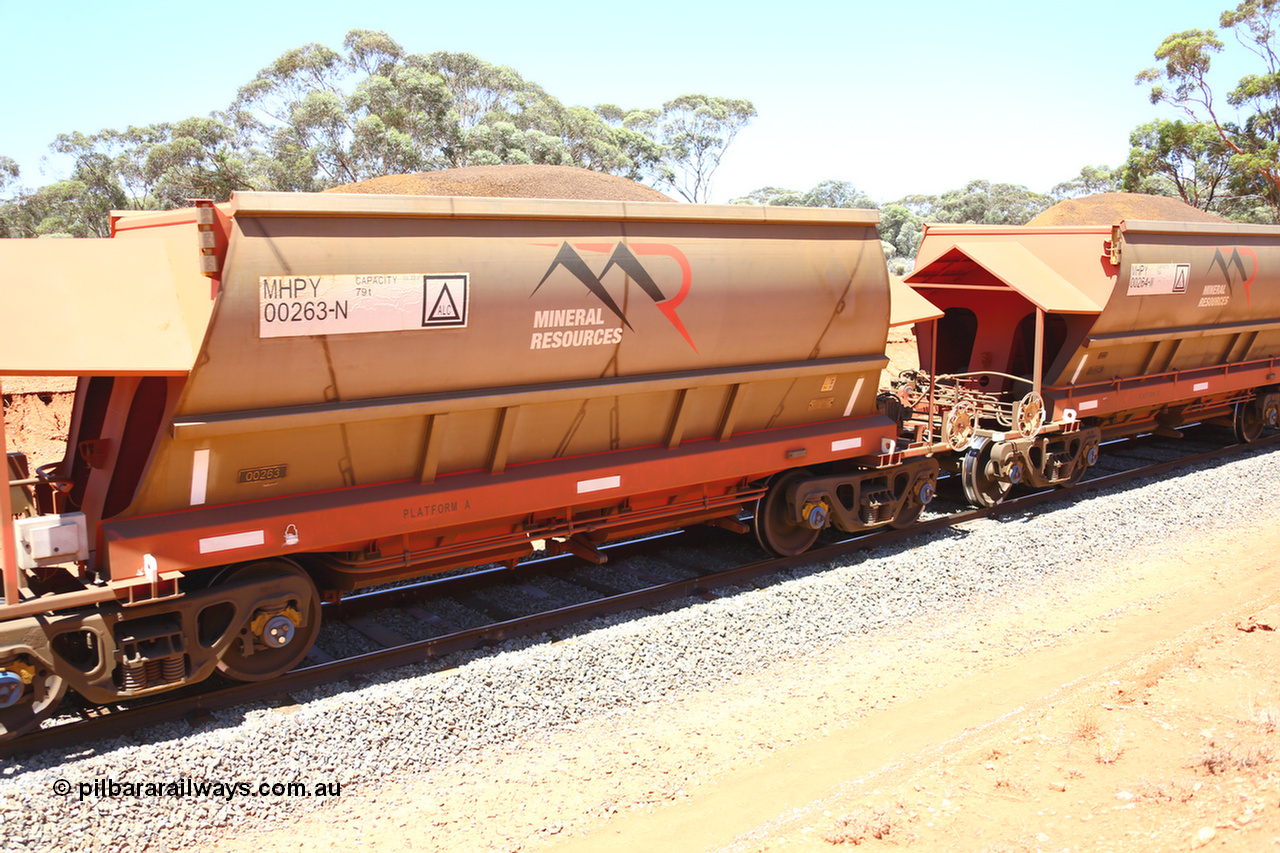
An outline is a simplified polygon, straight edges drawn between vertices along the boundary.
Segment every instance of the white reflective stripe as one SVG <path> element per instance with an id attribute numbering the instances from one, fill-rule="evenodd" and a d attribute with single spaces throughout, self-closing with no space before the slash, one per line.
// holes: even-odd
<path id="1" fill-rule="evenodd" d="M 206 502 L 210 451 L 209 449 L 199 449 L 194 451 L 193 455 L 192 474 L 190 496 L 190 505 L 195 506 L 202 505 Z"/>
<path id="2" fill-rule="evenodd" d="M 1086 363 L 1088 359 L 1088 353 L 1085 353 L 1071 379 L 1071 384 L 1075 383 Z"/>
<path id="3" fill-rule="evenodd" d="M 577 482 L 577 493 L 580 494 L 610 489 L 619 488 L 621 484 L 621 479 L 620 475 L 613 476 L 581 481 Z"/>
<path id="4" fill-rule="evenodd" d="M 1099 400 L 1082 401 L 1078 407 L 1078 411 L 1088 411 L 1097 408 Z"/>
<path id="5" fill-rule="evenodd" d="M 854 408 L 856 401 L 859 396 L 864 383 L 864 378 L 859 378 L 856 383 L 843 414 L 844 417 L 849 417 Z"/>
<path id="6" fill-rule="evenodd" d="M 265 541 L 265 535 L 263 530 L 256 530 L 199 539 L 199 549 L 202 554 L 263 545 Z"/>
<path id="7" fill-rule="evenodd" d="M 1209 387 L 1210 383 L 1206 381 L 1206 382 L 1197 383 L 1193 385 L 1193 391 L 1197 392 L 1207 390 Z"/>
<path id="8" fill-rule="evenodd" d="M 831 444 L 831 450 L 835 452 L 860 448 L 862 445 L 862 438 L 860 437 L 846 439 L 833 441 Z"/>

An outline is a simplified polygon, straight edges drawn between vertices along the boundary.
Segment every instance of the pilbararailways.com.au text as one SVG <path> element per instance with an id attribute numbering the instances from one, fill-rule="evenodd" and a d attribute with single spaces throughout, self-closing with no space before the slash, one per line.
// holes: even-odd
<path id="1" fill-rule="evenodd" d="M 230 801 L 238 797 L 341 797 L 341 783 L 337 781 L 321 781 L 310 783 L 301 781 L 281 782 L 232 782 L 185 778 L 171 780 L 133 780 L 119 781 L 107 778 L 97 778 L 91 781 L 73 783 L 65 779 L 58 779 L 53 784 L 53 792 L 60 796 L 76 795 L 82 801 L 88 798 L 130 798 L 134 799 L 189 798 L 215 798 Z"/>

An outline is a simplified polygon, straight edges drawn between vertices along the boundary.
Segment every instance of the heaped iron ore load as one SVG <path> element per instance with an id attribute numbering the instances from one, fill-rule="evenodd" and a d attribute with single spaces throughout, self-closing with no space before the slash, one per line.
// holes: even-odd
<path id="1" fill-rule="evenodd" d="M 216 668 L 240 680 L 269 679 L 299 663 L 317 636 L 320 598 L 376 583 L 468 565 L 515 561 L 537 550 L 568 551 L 598 561 L 603 541 L 701 522 L 746 532 L 739 515 L 754 509 L 758 541 L 775 554 L 799 554 L 828 526 L 852 530 L 914 520 L 933 493 L 938 463 L 926 453 L 898 453 L 895 426 L 875 402 L 890 318 L 890 289 L 872 212 L 574 201 L 244 193 L 225 205 L 116 217 L 112 240 L 6 242 L 0 249 L 0 285 L 6 316 L 59 316 L 55 339 L 33 324 L 0 343 L 0 373 L 79 376 L 66 459 L 31 470 L 22 456 L 11 456 L 4 557 L 5 604 L 0 609 L 0 732 L 13 737 L 51 713 L 69 685 L 95 703 L 146 695 L 204 679 Z M 895 322 L 932 317 L 932 307 L 904 293 Z"/>

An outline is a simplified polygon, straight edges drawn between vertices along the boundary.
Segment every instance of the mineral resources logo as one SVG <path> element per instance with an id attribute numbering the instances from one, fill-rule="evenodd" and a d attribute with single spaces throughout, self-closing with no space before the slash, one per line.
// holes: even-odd
<path id="1" fill-rule="evenodd" d="M 628 329 L 633 329 L 626 315 L 605 286 L 605 279 L 614 268 L 634 280 L 695 352 L 697 348 L 677 312 L 690 291 L 692 280 L 690 264 L 683 252 L 668 243 L 571 243 L 563 242 L 548 269 L 531 294 L 536 294 L 556 270 L 563 267 L 603 304 L 602 308 L 535 311 L 534 329 L 550 328 L 554 331 L 534 331 L 530 349 L 539 349 L 617 344 L 622 340 L 622 326 L 605 327 L 605 308 Z M 665 258 L 675 261 L 681 271 L 681 285 L 675 296 L 668 298 L 659 287 L 650 273 L 637 256 Z M 595 274 L 579 252 L 609 256 L 599 274 Z"/>
<path id="2" fill-rule="evenodd" d="M 1251 305 L 1251 285 L 1257 277 L 1259 269 L 1258 257 L 1254 248 L 1248 247 L 1227 246 L 1216 248 L 1209 269 L 1221 268 L 1227 287 L 1233 290 L 1236 283 L 1242 284 L 1245 291 L 1247 305 Z"/>

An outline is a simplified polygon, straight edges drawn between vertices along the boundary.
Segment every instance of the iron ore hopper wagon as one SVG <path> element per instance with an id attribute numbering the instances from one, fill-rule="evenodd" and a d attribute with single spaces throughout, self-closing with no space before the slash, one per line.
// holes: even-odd
<path id="1" fill-rule="evenodd" d="M 116 216 L 111 239 L 0 243 L 0 304 L 9 323 L 0 346 L 0 374 L 78 377 L 65 459 L 33 467 L 21 453 L 7 453 L 10 487 L 0 492 L 0 564 L 0 738 L 17 736 L 51 714 L 69 688 L 98 703 L 150 695 L 222 673 L 237 680 L 269 680 L 301 662 L 319 631 L 321 602 L 363 587 L 470 565 L 513 563 L 540 549 L 600 561 L 603 542 L 701 523 L 746 533 L 749 512 L 759 544 L 776 555 L 802 554 L 828 525 L 846 531 L 912 523 L 933 496 L 940 463 L 957 473 L 972 504 L 995 505 L 1016 485 L 1050 486 L 1078 481 L 1106 438 L 1218 420 L 1249 442 L 1280 420 L 1280 228 L 1127 221 L 1113 227 L 928 226 L 908 288 L 888 280 L 873 212 L 621 202 L 248 193 L 183 211 Z M 915 323 L 921 367 L 879 390 L 889 325 Z"/>
<path id="2" fill-rule="evenodd" d="M 959 472 L 969 501 L 980 506 L 994 505 L 1019 483 L 1040 487 L 1075 482 L 1097 459 L 1099 440 L 1148 432 L 1177 436 L 1179 425 L 1212 420 L 1233 426 L 1238 441 L 1251 442 L 1280 421 L 1280 228 L 1234 224 L 1126 221 L 1114 226 L 1029 227 L 927 226 L 914 272 L 905 281 L 940 310 L 942 317 L 917 325 L 920 364 L 929 368 L 902 377 L 882 402 L 912 440 L 933 441 L 944 463 Z"/>
<path id="3" fill-rule="evenodd" d="M 317 635 L 321 601 L 358 588 L 461 566 L 514 562 L 541 547 L 597 559 L 601 542 L 699 522 L 746 532 L 739 516 L 754 508 L 758 541 L 774 554 L 800 553 L 829 524 L 845 530 L 911 522 L 932 495 L 938 464 L 927 452 L 900 453 L 897 424 L 876 409 L 892 302 L 873 212 L 572 201 L 244 193 L 227 203 L 164 213 L 118 215 L 107 240 L 5 241 L 0 246 L 0 300 L 9 322 L 0 349 L 0 374 L 78 376 L 65 459 L 37 467 L 9 453 L 10 488 L 2 492 L 4 604 L 0 606 L 0 737 L 18 735 L 51 713 L 69 687 L 98 704 L 170 690 L 220 671 L 240 681 L 269 679 L 300 663 Z M 908 291 L 895 299 L 896 322 L 916 322 L 939 314 Z"/>

